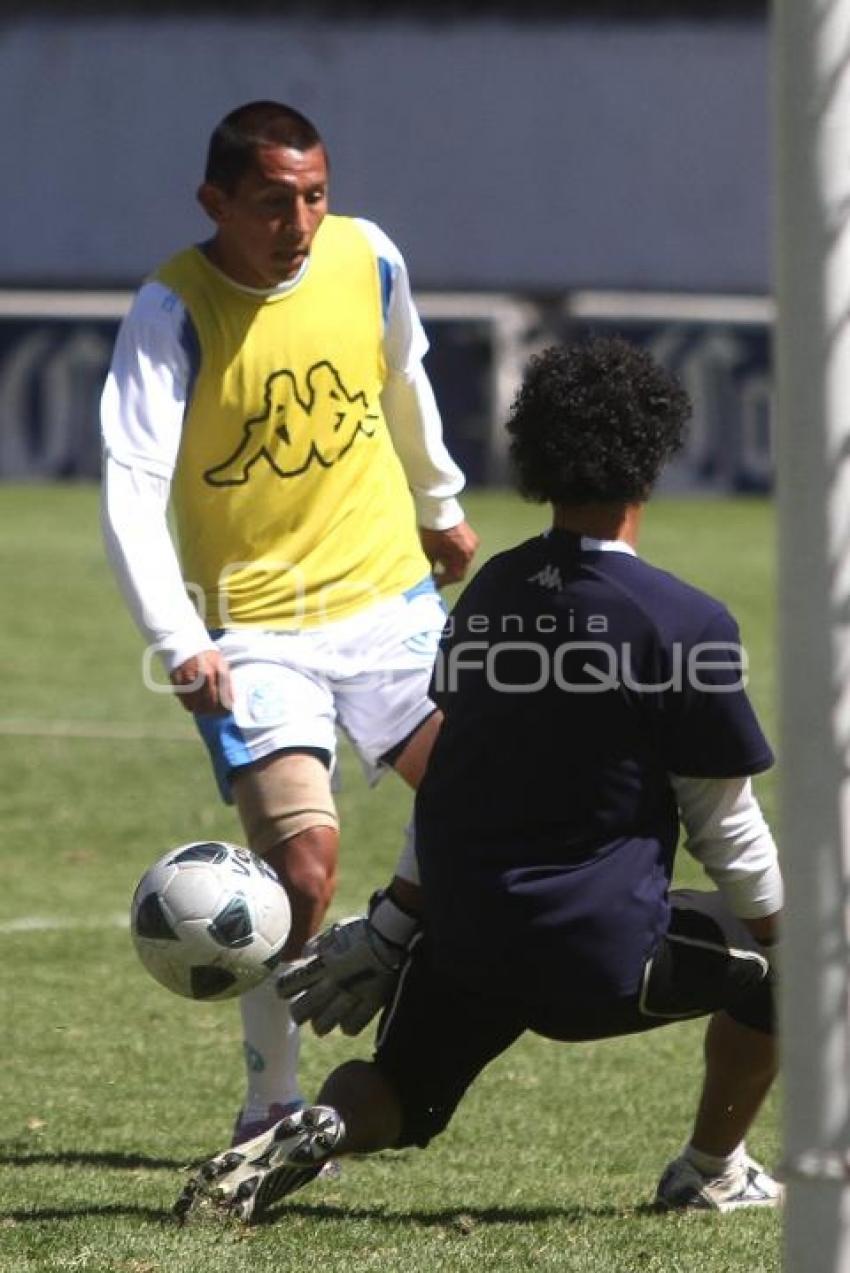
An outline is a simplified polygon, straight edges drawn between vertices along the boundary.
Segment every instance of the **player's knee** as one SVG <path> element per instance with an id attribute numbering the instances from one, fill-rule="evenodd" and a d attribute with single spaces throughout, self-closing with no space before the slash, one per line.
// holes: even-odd
<path id="1" fill-rule="evenodd" d="M 338 818 L 331 790 L 328 769 L 318 757 L 305 753 L 286 752 L 276 754 L 237 772 L 232 781 L 232 788 L 249 845 L 275 870 L 289 895 L 293 918 L 292 932 L 285 953 L 288 958 L 295 957 L 305 940 L 319 928 L 335 891 L 338 841 Z"/>
<path id="2" fill-rule="evenodd" d="M 273 846 L 265 855 L 265 859 L 276 872 L 288 895 L 292 914 L 292 925 L 289 938 L 283 952 L 286 959 L 293 959 L 299 956 L 305 942 L 321 928 L 336 887 L 337 847 L 337 833 L 333 828 L 315 827 Z"/>
<path id="3" fill-rule="evenodd" d="M 398 1096 L 394 1085 L 381 1071 L 375 1063 L 361 1060 L 350 1060 L 337 1068 L 325 1081 L 317 1099 L 318 1103 L 331 1105 L 340 1113 L 346 1129 L 345 1152 L 364 1153 L 395 1147 L 401 1131 L 401 1113 Z"/>
<path id="4" fill-rule="evenodd" d="M 270 847 L 264 855 L 265 859 L 275 870 L 288 892 L 294 911 L 300 904 L 308 906 L 311 911 L 324 913 L 333 897 L 337 880 L 337 832 L 330 827 L 313 827 Z"/>
<path id="5" fill-rule="evenodd" d="M 371 1152 L 383 1148 L 402 1149 L 413 1145 L 423 1148 L 448 1126 L 461 1095 L 453 1094 L 446 1101 L 435 1101 L 416 1076 L 409 1072 L 385 1065 L 379 1058 L 370 1062 L 359 1060 L 348 1061 L 336 1069 L 325 1082 L 318 1098 L 319 1102 L 331 1105 L 340 1112 L 347 1129 L 346 1152 Z"/>

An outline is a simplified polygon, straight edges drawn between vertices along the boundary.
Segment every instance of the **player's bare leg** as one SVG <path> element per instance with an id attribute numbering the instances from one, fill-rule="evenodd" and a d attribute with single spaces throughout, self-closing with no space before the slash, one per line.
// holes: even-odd
<path id="1" fill-rule="evenodd" d="M 335 888 L 339 837 L 326 768 L 315 758 L 298 754 L 273 756 L 234 779 L 233 790 L 249 841 L 274 869 L 289 894 L 293 918 L 292 930 L 283 954 L 286 959 L 297 958 L 306 939 L 320 929 Z M 239 1000 L 243 1024 L 247 1089 L 233 1134 L 234 1143 L 252 1139 L 305 1103 L 298 1082 L 300 1040 L 287 1003 L 278 996 L 273 978 Z M 309 825 L 318 810 L 325 823 Z"/>
<path id="2" fill-rule="evenodd" d="M 724 1011 L 711 1017 L 705 1036 L 705 1076 L 691 1141 L 695 1149 L 716 1157 L 727 1156 L 743 1141 L 763 1102 L 776 1075 L 778 1066 L 776 1041 L 774 1037 L 737 1022 Z"/>
<path id="3" fill-rule="evenodd" d="M 276 872 L 288 894 L 292 911 L 292 929 L 283 953 L 286 959 L 298 958 L 305 942 L 320 929 L 336 888 L 339 844 L 339 832 L 330 826 L 315 826 L 294 836 L 264 852 L 263 857 Z"/>
<path id="4" fill-rule="evenodd" d="M 657 1203 L 667 1208 L 688 1207 L 729 1211 L 744 1207 L 777 1205 L 781 1200 L 781 1187 L 745 1152 L 744 1139 L 777 1073 L 777 1051 L 775 1037 L 734 1021 L 726 1012 L 719 1012 L 711 1018 L 705 1037 L 705 1075 L 691 1140 L 682 1155 L 667 1167 L 658 1186 Z"/>
<path id="5" fill-rule="evenodd" d="M 205 1163 L 182 1194 L 177 1210 L 184 1216 L 213 1189 L 216 1207 L 245 1218 L 319 1173 L 291 1177 L 289 1120 L 300 1113 L 301 1098 L 297 1088 L 298 1033 L 291 1020 L 286 1002 L 278 997 L 273 984 L 242 998 L 248 1074 L 248 1097 L 238 1120 L 233 1149 Z M 335 889 L 338 852 L 337 826 L 315 825 L 269 843 L 268 826 L 281 818 L 275 775 L 290 758 L 279 756 L 255 767 L 244 783 L 237 778 L 233 785 L 249 840 L 275 870 L 290 895 L 294 926 L 284 956 L 295 959 L 308 938 L 319 929 Z M 400 1132 L 400 1116 L 394 1096 L 375 1069 L 363 1064 L 359 1078 L 376 1104 L 372 1116 L 364 1125 L 355 1114 L 356 1144 L 369 1148 L 392 1144 Z M 414 788 L 420 781 L 443 717 L 435 712 L 414 731 L 390 762 L 402 778 Z M 358 1065 L 339 1079 L 341 1099 L 353 1110 L 361 1104 L 356 1095 Z M 335 1154 L 343 1151 L 342 1123 L 332 1134 L 319 1137 L 317 1152 L 333 1141 Z"/>
<path id="6" fill-rule="evenodd" d="M 293 917 L 293 925 L 285 953 L 286 958 L 297 958 L 307 938 L 319 931 L 336 886 L 339 839 L 338 818 L 331 793 L 328 769 L 316 756 L 298 752 L 286 752 L 267 757 L 233 776 L 232 789 L 250 847 L 274 869 L 288 893 Z"/>

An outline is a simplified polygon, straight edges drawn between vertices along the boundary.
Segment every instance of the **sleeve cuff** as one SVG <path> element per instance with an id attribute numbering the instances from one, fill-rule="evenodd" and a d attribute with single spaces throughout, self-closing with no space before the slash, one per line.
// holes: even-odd
<path id="1" fill-rule="evenodd" d="M 778 863 L 774 862 L 764 869 L 761 873 L 736 880 L 725 880 L 718 886 L 728 906 L 737 917 L 743 919 L 756 919 L 778 912 L 783 908 L 784 891 L 781 873 Z"/>
<path id="2" fill-rule="evenodd" d="M 197 623 L 189 624 L 170 635 L 159 639 L 155 644 L 155 648 L 167 673 L 171 673 L 184 662 L 203 651 L 215 648 L 215 643 L 199 618 Z"/>
<path id="3" fill-rule="evenodd" d="M 414 492 L 414 498 L 418 525 L 427 529 L 440 531 L 450 529 L 464 521 L 464 514 L 460 503 L 453 497 L 442 498 Z"/>

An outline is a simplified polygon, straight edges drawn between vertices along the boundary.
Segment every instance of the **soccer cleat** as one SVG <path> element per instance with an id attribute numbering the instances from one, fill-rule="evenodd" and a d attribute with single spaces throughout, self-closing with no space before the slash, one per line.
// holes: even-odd
<path id="1" fill-rule="evenodd" d="M 247 1141 L 252 1140 L 266 1132 L 283 1119 L 301 1109 L 306 1107 L 307 1102 L 301 1098 L 285 1103 L 272 1103 L 268 1108 L 267 1113 L 264 1117 L 254 1118 L 246 1118 L 244 1109 L 240 1109 L 235 1122 L 231 1139 L 231 1147 L 235 1147 Z"/>
<path id="2" fill-rule="evenodd" d="M 658 1184 L 655 1202 L 660 1209 L 693 1209 L 726 1212 L 749 1207 L 775 1207 L 781 1204 L 784 1189 L 751 1157 L 744 1155 L 740 1162 L 726 1174 L 714 1177 L 704 1175 L 684 1156 L 675 1159 L 667 1166 Z"/>
<path id="3" fill-rule="evenodd" d="M 238 1112 L 231 1139 L 231 1148 L 235 1148 L 245 1142 L 256 1138 L 269 1130 L 284 1118 L 306 1107 L 307 1103 L 302 1097 L 286 1103 L 272 1103 L 268 1108 L 266 1116 L 254 1119 L 246 1119 L 242 1109 Z M 330 1159 L 323 1166 L 319 1174 L 325 1182 L 335 1181 L 339 1179 L 342 1173 L 342 1167 L 338 1160 Z"/>
<path id="4" fill-rule="evenodd" d="M 332 1107 L 316 1105 L 297 1110 L 277 1123 L 269 1130 L 201 1164 L 188 1182 L 172 1210 L 179 1221 L 185 1222 L 192 1212 L 206 1209 L 220 1216 L 234 1218 L 245 1222 L 256 1218 L 273 1203 L 302 1187 L 317 1176 L 345 1134 L 342 1119 Z"/>

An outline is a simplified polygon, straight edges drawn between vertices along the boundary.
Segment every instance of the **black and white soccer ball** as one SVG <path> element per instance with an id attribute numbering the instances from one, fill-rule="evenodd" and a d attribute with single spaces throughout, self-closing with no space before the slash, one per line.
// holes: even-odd
<path id="1" fill-rule="evenodd" d="M 131 906 L 131 935 L 138 954 L 147 971 L 161 984 L 176 994 L 199 1000 L 216 1000 L 234 997 L 263 982 L 279 963 L 292 923 L 288 897 L 273 870 L 251 850 L 223 842 L 205 841 L 180 845 L 161 857 L 143 876 L 135 891 Z"/>

